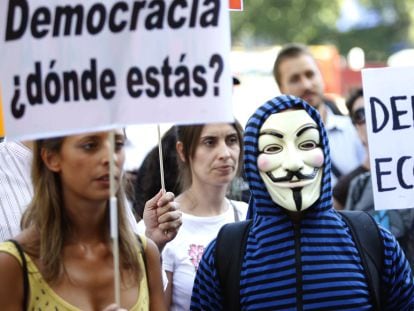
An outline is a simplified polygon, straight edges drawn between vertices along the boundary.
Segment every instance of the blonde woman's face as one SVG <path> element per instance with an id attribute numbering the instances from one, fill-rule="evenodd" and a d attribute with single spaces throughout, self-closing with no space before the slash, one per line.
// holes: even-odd
<path id="1" fill-rule="evenodd" d="M 60 175 L 65 199 L 96 200 L 108 200 L 110 193 L 110 166 L 109 168 L 111 147 L 110 140 L 110 132 L 96 132 L 92 133 L 69 136 L 64 139 L 60 152 L 55 155 L 49 168 L 56 172 Z M 125 137 L 121 129 L 115 132 L 115 148 L 114 152 L 115 168 L 114 173 L 116 186 L 115 189 L 118 190 L 122 175 L 122 170 L 125 157 L 124 147 Z"/>
<path id="2" fill-rule="evenodd" d="M 240 153 L 240 142 L 235 129 L 231 124 L 222 123 L 218 124 L 208 124 L 203 127 L 194 156 L 191 160 L 192 181 L 214 185 L 225 185 L 230 183 L 235 176 L 239 165 L 238 161 Z"/>

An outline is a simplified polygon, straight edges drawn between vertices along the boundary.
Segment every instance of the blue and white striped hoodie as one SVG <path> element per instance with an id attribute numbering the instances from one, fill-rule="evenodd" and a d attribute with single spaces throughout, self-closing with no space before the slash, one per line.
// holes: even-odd
<path id="1" fill-rule="evenodd" d="M 330 161 L 328 140 L 325 129 L 318 112 L 301 99 L 291 96 L 282 95 L 267 102 L 257 109 L 247 124 L 244 136 L 245 150 L 245 170 L 252 196 L 249 209 L 253 223 L 247 239 L 240 280 L 240 304 L 242 310 L 373 310 L 372 301 L 358 251 L 347 226 L 340 216 L 332 207 L 332 192 L 330 184 Z M 300 221 L 294 221 L 286 214 L 284 209 L 272 201 L 260 176 L 257 164 L 259 131 L 262 125 L 269 116 L 290 108 L 305 109 L 320 128 L 321 142 L 325 159 L 320 197 L 312 206 L 304 211 Z M 381 233 L 384 245 L 384 260 L 381 286 L 384 310 L 400 311 L 405 310 L 414 310 L 414 281 L 409 265 L 394 237 L 387 231 L 381 227 Z M 214 239 L 205 251 L 197 272 L 192 295 L 191 310 L 223 310 L 223 299 L 214 257 L 216 243 Z"/>

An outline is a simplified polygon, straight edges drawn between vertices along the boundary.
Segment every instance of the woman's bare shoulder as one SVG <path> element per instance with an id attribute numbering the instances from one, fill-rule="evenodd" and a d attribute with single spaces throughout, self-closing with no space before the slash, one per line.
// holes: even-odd
<path id="1" fill-rule="evenodd" d="M 12 253 L 4 251 L 4 248 L 0 248 L 0 274 L 2 277 L 0 278 L 0 282 L 3 281 L 4 277 L 9 274 L 14 274 L 12 275 L 21 274 L 21 265 L 19 261 L 16 256 Z"/>
<path id="2" fill-rule="evenodd" d="M 23 295 L 23 281 L 19 282 L 19 280 L 23 280 L 23 277 L 21 265 L 17 258 L 12 254 L 4 251 L 0 251 L 0 310 L 18 310 L 21 306 L 21 302 Z"/>
<path id="3" fill-rule="evenodd" d="M 145 249 L 146 257 L 151 260 L 158 260 L 159 262 L 160 255 L 158 249 L 158 248 L 154 242 L 151 239 L 147 238 L 146 241 L 146 245 Z"/>

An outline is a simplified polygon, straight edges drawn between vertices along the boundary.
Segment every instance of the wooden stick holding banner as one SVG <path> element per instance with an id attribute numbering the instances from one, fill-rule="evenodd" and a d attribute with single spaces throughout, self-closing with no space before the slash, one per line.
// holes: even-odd
<path id="1" fill-rule="evenodd" d="M 163 159 L 162 140 L 160 128 L 160 124 L 157 125 L 158 136 L 158 140 L 159 158 L 160 169 L 161 183 L 161 187 L 164 194 L 166 190 L 165 185 L 164 173 L 163 160 Z"/>
<path id="2" fill-rule="evenodd" d="M 167 192 L 166 191 L 165 182 L 164 172 L 163 159 L 163 153 L 162 140 L 160 128 L 160 124 L 157 125 L 158 137 L 158 142 L 159 158 L 160 170 L 161 188 L 163 193 Z M 164 234 L 167 235 L 168 235 L 169 231 L 168 230 L 164 230 Z"/>
<path id="3" fill-rule="evenodd" d="M 0 137 L 4 137 L 5 135 L 4 124 L 3 107 L 2 100 L 1 87 L 0 89 Z"/>
<path id="4" fill-rule="evenodd" d="M 114 131 L 111 131 L 109 135 L 110 141 L 110 229 L 112 241 L 112 249 L 114 261 L 114 280 L 115 302 L 120 307 L 120 282 L 119 259 L 119 239 L 118 216 L 118 208 L 117 199 L 115 191 L 115 158 L 114 160 L 115 144 Z"/>

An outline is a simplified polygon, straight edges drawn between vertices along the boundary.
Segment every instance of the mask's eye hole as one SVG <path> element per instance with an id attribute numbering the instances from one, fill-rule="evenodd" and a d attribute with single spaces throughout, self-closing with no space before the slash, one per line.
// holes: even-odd
<path id="1" fill-rule="evenodd" d="M 264 153 L 269 154 L 276 154 L 282 151 L 283 148 L 279 145 L 275 144 L 270 145 L 266 146 L 263 150 Z"/>
<path id="2" fill-rule="evenodd" d="M 309 141 L 302 142 L 299 146 L 300 150 L 312 150 L 318 147 L 319 147 L 317 143 L 313 141 L 309 140 Z"/>

